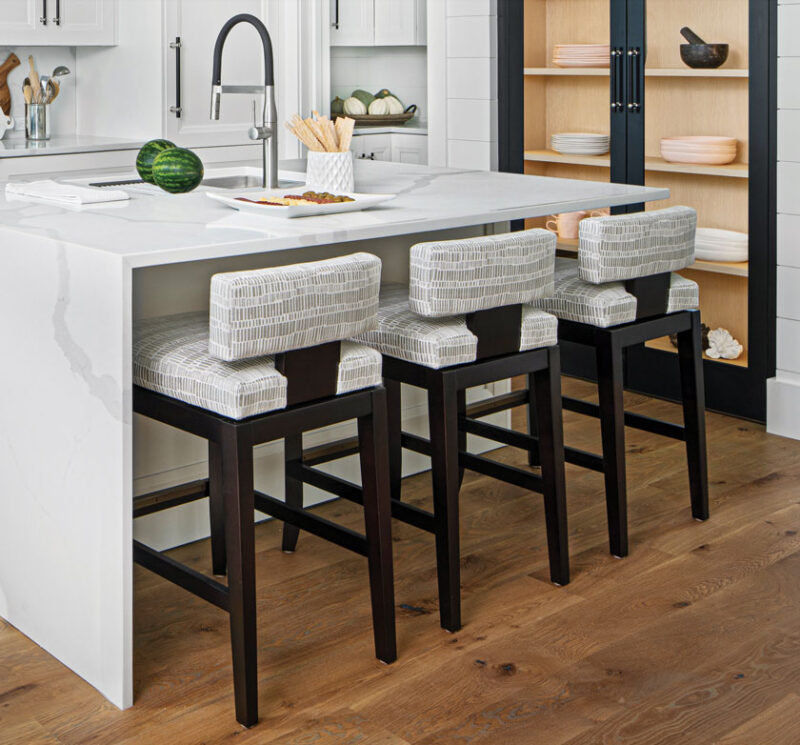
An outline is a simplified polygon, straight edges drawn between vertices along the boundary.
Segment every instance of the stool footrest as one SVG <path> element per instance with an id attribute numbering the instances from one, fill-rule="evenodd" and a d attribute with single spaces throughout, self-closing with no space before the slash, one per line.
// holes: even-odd
<path id="1" fill-rule="evenodd" d="M 224 610 L 229 612 L 229 599 L 228 588 L 224 585 L 177 561 L 168 556 L 145 545 L 138 541 L 133 540 L 133 560 L 142 566 L 212 604 Z"/>
<path id="2" fill-rule="evenodd" d="M 469 418 L 480 418 L 512 408 L 528 404 L 528 389 L 520 389 L 509 393 L 497 395 L 474 403 L 467 406 L 466 413 Z"/>
<path id="3" fill-rule="evenodd" d="M 257 510 L 297 527 L 304 531 L 315 535 L 361 555 L 367 557 L 367 541 L 365 536 L 302 509 L 291 507 L 282 501 L 263 493 L 256 491 L 254 495 L 254 503 Z"/>
<path id="4" fill-rule="evenodd" d="M 209 495 L 208 479 L 201 479 L 138 496 L 133 499 L 133 517 L 135 518 L 154 513 L 204 498 Z"/>
<path id="5" fill-rule="evenodd" d="M 360 450 L 359 440 L 357 436 L 345 438 L 336 441 L 305 449 L 302 456 L 303 464 L 307 466 L 314 466 L 353 455 L 359 454 Z"/>
<path id="6" fill-rule="evenodd" d="M 678 440 L 685 441 L 685 428 L 681 425 L 675 424 L 658 419 L 626 411 L 624 415 L 625 426 Z M 600 408 L 598 404 L 564 396 L 562 400 L 563 408 L 571 411 L 596 418 L 600 418 Z"/>

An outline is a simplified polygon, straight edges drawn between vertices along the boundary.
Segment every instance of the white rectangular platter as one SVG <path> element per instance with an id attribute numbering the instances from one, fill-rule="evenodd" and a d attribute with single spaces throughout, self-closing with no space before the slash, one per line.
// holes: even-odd
<path id="1" fill-rule="evenodd" d="M 307 190 L 306 186 L 291 188 L 251 191 L 235 194 L 222 194 L 218 192 L 206 192 L 207 196 L 239 211 L 270 217 L 293 218 L 364 210 L 394 198 L 394 194 L 344 193 L 340 195 L 351 197 L 353 201 L 321 204 L 295 205 L 290 206 L 257 204 L 251 201 L 242 201 L 239 197 L 249 200 L 269 199 L 270 197 L 289 196 L 300 196 Z"/>

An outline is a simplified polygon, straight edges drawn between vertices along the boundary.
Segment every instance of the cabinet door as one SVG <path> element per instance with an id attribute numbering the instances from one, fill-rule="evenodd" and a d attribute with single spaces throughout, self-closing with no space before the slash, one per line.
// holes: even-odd
<path id="1" fill-rule="evenodd" d="M 1 0 L 0 5 L 0 45 L 7 46 L 33 45 L 41 43 L 40 38 L 42 30 L 46 27 L 47 18 L 44 14 L 44 0 Z"/>
<path id="2" fill-rule="evenodd" d="M 116 8 L 117 0 L 48 0 L 47 7 L 49 18 L 46 43 L 67 46 L 96 45 L 100 46 L 116 44 L 117 39 L 116 16 Z"/>
<path id="3" fill-rule="evenodd" d="M 392 162 L 427 165 L 427 136 L 422 135 L 392 134 L 392 151 L 391 158 Z"/>
<path id="4" fill-rule="evenodd" d="M 391 135 L 385 134 L 376 134 L 372 135 L 358 135 L 353 137 L 351 148 L 356 158 L 373 160 L 388 161 L 392 160 Z"/>
<path id="5" fill-rule="evenodd" d="M 260 115 L 263 97 L 258 95 L 222 94 L 219 121 L 210 120 L 210 97 L 214 45 L 221 27 L 233 14 L 250 13 L 268 23 L 264 0 L 238 0 L 234 11 L 230 0 L 171 0 L 167 5 L 167 32 L 165 43 L 167 77 L 165 93 L 166 136 L 184 146 L 251 144 L 246 134 L 253 121 L 253 100 Z M 234 27 L 227 38 L 222 61 L 222 82 L 226 85 L 262 85 L 264 78 L 261 39 L 251 25 L 242 23 Z M 277 30 L 270 29 L 274 38 Z"/>
<path id="6" fill-rule="evenodd" d="M 375 20 L 375 0 L 331 0 L 331 24 L 330 45 L 335 46 L 372 46 L 375 42 L 374 24 Z"/>
<path id="7" fill-rule="evenodd" d="M 411 45 L 424 44 L 424 38 L 421 42 L 419 30 L 420 7 L 425 5 L 424 0 L 374 0 L 374 45 Z M 424 28 L 420 30 L 424 36 Z"/>

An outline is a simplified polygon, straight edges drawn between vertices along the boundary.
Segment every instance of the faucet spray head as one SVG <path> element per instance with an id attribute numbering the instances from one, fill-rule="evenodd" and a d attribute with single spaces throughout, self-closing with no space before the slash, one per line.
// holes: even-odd
<path id="1" fill-rule="evenodd" d="M 212 89 L 210 117 L 211 120 L 219 120 L 220 116 L 220 109 L 222 89 L 222 85 L 213 85 Z"/>

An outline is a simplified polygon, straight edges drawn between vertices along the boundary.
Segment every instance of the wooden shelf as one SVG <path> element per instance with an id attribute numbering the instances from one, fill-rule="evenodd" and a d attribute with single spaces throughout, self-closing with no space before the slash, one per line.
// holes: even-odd
<path id="1" fill-rule="evenodd" d="M 661 338 L 646 342 L 646 346 L 650 348 L 677 354 L 677 349 L 673 347 L 668 337 L 661 337 Z M 747 349 L 745 349 L 740 357 L 734 360 L 722 359 L 715 359 L 708 357 L 704 352 L 703 357 L 704 359 L 712 362 L 733 365 L 741 367 L 748 367 Z"/>
<path id="2" fill-rule="evenodd" d="M 747 164 L 735 163 L 727 165 L 704 165 L 671 163 L 660 158 L 645 157 L 645 171 L 680 173 L 687 174 L 736 178 L 747 178 L 749 169 Z M 606 154 L 598 156 L 588 155 L 573 155 L 563 154 L 547 149 L 525 150 L 525 160 L 529 161 L 601 167 L 610 168 L 610 156 Z"/>
<path id="3" fill-rule="evenodd" d="M 719 78 L 749 78 L 749 69 L 702 69 L 680 68 L 646 68 L 645 77 Z M 548 67 L 532 67 L 524 69 L 524 75 L 529 76 L 565 76 L 588 77 L 608 77 L 610 73 L 609 68 L 570 68 Z"/>
<path id="4" fill-rule="evenodd" d="M 749 277 L 749 262 L 714 262 L 702 260 L 698 260 L 688 268 L 689 270 L 700 271 L 743 277 Z"/>

